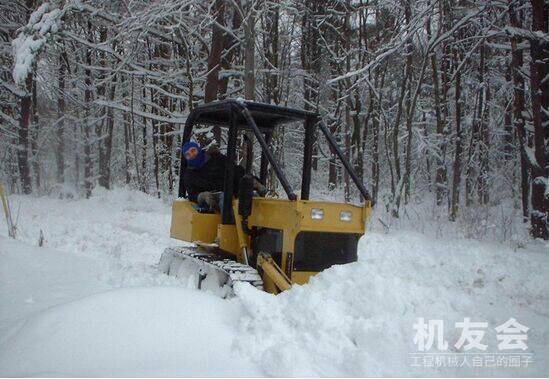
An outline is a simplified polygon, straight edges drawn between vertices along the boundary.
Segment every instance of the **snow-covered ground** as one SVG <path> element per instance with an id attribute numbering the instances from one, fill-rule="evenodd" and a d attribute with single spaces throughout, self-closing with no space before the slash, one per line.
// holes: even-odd
<path id="1" fill-rule="evenodd" d="M 237 297 L 227 301 L 186 287 L 183 283 L 159 273 L 154 267 L 164 247 L 179 242 L 169 239 L 170 208 L 168 203 L 134 191 L 119 189 L 111 191 L 97 190 L 90 200 L 23 196 L 12 197 L 13 214 L 18 214 L 18 241 L 8 239 L 4 223 L 0 229 L 0 376 L 70 375 L 75 376 L 304 376 L 537 376 L 549 374 L 549 244 L 533 240 L 511 248 L 508 243 L 482 242 L 444 235 L 440 238 L 401 227 L 385 231 L 375 225 L 359 242 L 359 262 L 331 268 L 313 278 L 311 282 L 275 297 L 246 286 L 237 287 Z M 435 344 L 428 352 L 438 355 L 419 355 L 414 326 L 420 318 L 443 321 L 448 350 L 438 351 Z M 528 328 L 527 350 L 499 350 L 495 328 L 512 318 Z M 487 350 L 455 348 L 462 331 L 453 324 L 466 318 L 487 323 L 482 341 Z M 461 367 L 435 367 L 454 359 Z M 41 229 L 44 236 L 44 247 L 37 247 Z M 522 367 L 508 367 L 512 361 Z"/>

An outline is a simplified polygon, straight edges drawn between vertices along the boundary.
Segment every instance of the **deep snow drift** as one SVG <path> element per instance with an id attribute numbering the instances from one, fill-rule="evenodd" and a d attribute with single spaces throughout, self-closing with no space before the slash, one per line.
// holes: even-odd
<path id="1" fill-rule="evenodd" d="M 137 192 L 119 189 L 112 191 L 97 191 L 90 200 L 61 200 L 45 197 L 12 197 L 13 215 L 19 213 L 19 242 L 0 237 L 0 375 L 224 376 L 259 375 L 280 376 L 431 375 L 537 376 L 549 373 L 549 245 L 534 241 L 515 251 L 506 245 L 453 238 L 435 239 L 404 229 L 392 230 L 387 234 L 380 230 L 369 231 L 359 244 L 359 261 L 349 265 L 334 267 L 316 276 L 309 285 L 295 287 L 289 292 L 273 296 L 243 285 L 238 288 L 238 296 L 231 300 L 222 300 L 212 295 L 187 288 L 185 284 L 160 274 L 154 267 L 164 247 L 179 243 L 168 238 L 170 213 L 168 204 Z M 450 346 L 446 354 L 480 352 L 458 350 L 453 346 L 461 333 L 453 325 L 467 317 L 488 323 L 483 341 L 488 347 L 484 353 L 498 353 L 495 328 L 512 317 L 528 328 L 527 352 L 533 361 L 526 367 L 414 367 L 411 358 L 419 350 L 414 343 L 414 325 L 419 317 L 444 321 L 444 335 Z M 41 229 L 45 237 L 45 247 L 36 247 Z M 2 223 L 0 235 L 8 235 Z"/>

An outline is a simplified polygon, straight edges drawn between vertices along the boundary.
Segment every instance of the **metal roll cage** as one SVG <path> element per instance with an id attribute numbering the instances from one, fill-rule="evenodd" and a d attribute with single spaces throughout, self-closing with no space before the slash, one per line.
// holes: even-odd
<path id="1" fill-rule="evenodd" d="M 342 152 L 329 128 L 322 122 L 316 113 L 267 104 L 236 100 L 225 100 L 201 105 L 192 110 L 186 121 L 183 134 L 182 144 L 188 142 L 192 134 L 193 126 L 198 123 L 217 125 L 228 128 L 227 155 L 227 165 L 225 170 L 223 204 L 221 213 L 222 219 L 222 224 L 234 224 L 231 211 L 234 182 L 234 164 L 236 160 L 236 153 L 238 130 L 251 130 L 261 147 L 260 182 L 266 183 L 268 165 L 271 165 L 289 200 L 296 201 L 297 197 L 270 149 L 268 145 L 271 139 L 274 128 L 286 122 L 303 121 L 305 130 L 303 167 L 301 189 L 301 200 L 309 200 L 310 192 L 313 146 L 315 139 L 315 129 L 316 125 L 324 135 L 330 146 L 339 158 L 348 173 L 359 190 L 364 200 L 371 201 L 370 195 L 353 168 Z M 180 175 L 178 197 L 186 197 L 186 190 L 183 175 L 186 165 L 186 160 L 181 153 Z M 252 147 L 252 141 L 248 141 L 247 152 L 247 162 L 251 162 L 253 154 Z M 246 168 L 247 173 L 251 172 L 251 163 Z M 261 126 L 257 125 L 257 119 Z"/>

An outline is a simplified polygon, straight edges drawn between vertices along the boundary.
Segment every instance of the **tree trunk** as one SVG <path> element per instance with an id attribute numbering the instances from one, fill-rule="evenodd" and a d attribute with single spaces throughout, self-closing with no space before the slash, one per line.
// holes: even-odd
<path id="1" fill-rule="evenodd" d="M 32 121 L 31 123 L 32 127 L 31 150 L 33 171 L 36 184 L 36 189 L 39 190 L 41 186 L 40 161 L 38 155 L 38 147 L 39 125 L 38 105 L 37 96 L 37 83 L 36 78 L 37 77 L 33 76 L 32 87 Z"/>
<path id="2" fill-rule="evenodd" d="M 320 36 L 320 32 L 316 20 L 317 16 L 325 1 L 323 0 L 305 0 L 301 22 L 302 33 L 301 34 L 301 64 L 305 74 L 303 80 L 303 88 L 304 110 L 318 110 L 319 86 L 318 79 L 320 71 L 320 50 L 318 42 Z M 318 168 L 318 146 L 316 142 L 313 147 L 312 169 L 316 172 Z"/>
<path id="3" fill-rule="evenodd" d="M 264 84 L 265 99 L 266 103 L 280 104 L 280 91 L 278 87 L 279 71 L 279 3 L 273 2 L 270 7 L 263 13 L 265 34 L 263 38 L 263 43 L 265 58 L 264 68 L 265 72 Z"/>
<path id="4" fill-rule="evenodd" d="M 479 122 L 481 110 L 480 111 L 481 99 L 481 94 L 480 90 L 476 97 L 475 104 L 473 111 L 473 117 L 471 134 L 468 149 L 467 166 L 465 182 L 465 203 L 467 207 L 471 206 L 473 204 L 474 196 L 474 180 L 475 168 L 479 166 L 474 161 L 477 155 L 476 151 L 478 147 Z"/>
<path id="5" fill-rule="evenodd" d="M 344 133 L 345 159 L 352 164 L 351 155 L 351 148 L 350 127 L 351 119 L 349 106 L 345 106 L 345 122 Z M 348 170 L 344 170 L 344 196 L 346 202 L 350 202 L 351 198 L 350 191 L 350 177 L 347 171 Z"/>
<path id="6" fill-rule="evenodd" d="M 89 68 L 85 68 L 85 89 L 84 93 L 85 107 L 85 112 L 84 135 L 84 183 L 86 198 L 90 198 L 92 193 L 93 185 L 93 163 L 91 155 L 91 141 L 90 128 L 92 127 L 91 122 L 92 115 L 90 109 L 92 105 L 92 99 L 93 97 L 91 85 L 92 86 L 91 70 Z M 86 61 L 87 67 L 91 67 L 92 64 L 91 59 L 91 52 L 89 48 L 86 48 Z M 88 22 L 89 35 L 91 35 L 91 24 Z"/>
<path id="7" fill-rule="evenodd" d="M 462 142 L 461 117 L 461 71 L 458 69 L 455 76 L 455 127 L 456 131 L 455 148 L 455 154 L 453 168 L 452 193 L 451 202 L 451 207 L 449 221 L 455 221 L 458 215 L 460 194 L 461 178 L 461 166 Z M 456 50 L 454 53 L 454 58 L 456 66 L 461 62 L 461 58 Z"/>
<path id="8" fill-rule="evenodd" d="M 480 204 L 488 205 L 489 201 L 489 173 L 490 167 L 489 163 L 490 143 L 490 136 L 488 119 L 490 121 L 490 111 L 488 106 L 491 94 L 489 83 L 486 83 L 486 98 L 483 117 L 481 123 L 480 146 L 479 153 L 480 163 L 479 186 L 478 184 L 479 192 L 479 198 Z"/>
<path id="9" fill-rule="evenodd" d="M 224 43 L 224 32 L 220 27 L 215 24 L 212 27 L 212 35 L 210 53 L 208 57 L 207 74 L 204 95 L 204 102 L 206 103 L 214 101 L 218 99 L 219 78 L 218 76 L 220 68 L 221 59 Z M 215 0 L 214 8 L 214 17 L 217 24 L 224 25 L 224 10 L 225 8 L 223 0 Z M 221 144 L 221 130 L 217 125 L 213 130 L 214 137 L 217 142 Z"/>
<path id="10" fill-rule="evenodd" d="M 354 130 L 358 129 L 358 123 L 357 116 L 359 112 L 359 103 L 356 104 L 356 108 L 353 107 L 353 102 L 352 100 L 354 91 L 350 90 L 351 84 L 347 79 L 344 90 L 347 95 L 347 99 L 345 103 L 345 126 L 344 130 L 345 154 L 345 159 L 353 166 L 355 162 L 352 152 L 351 137 L 351 123 L 353 120 Z M 351 59 L 350 52 L 352 36 L 352 30 L 350 22 L 350 0 L 347 0 L 345 10 L 343 42 L 342 45 L 344 50 L 343 54 L 345 54 L 345 72 L 351 72 Z M 351 198 L 350 189 L 350 177 L 348 172 L 344 169 L 344 194 L 346 202 L 350 202 Z M 353 110 L 354 117 L 351 119 L 351 110 Z"/>
<path id="11" fill-rule="evenodd" d="M 158 155 L 159 157 L 158 144 L 158 135 L 159 131 L 158 124 L 156 120 L 152 120 L 152 142 L 154 161 L 153 159 L 154 166 L 153 171 L 154 169 L 154 174 L 157 196 L 159 199 L 161 196 L 160 192 L 159 173 L 159 160 Z M 153 108 L 153 114 L 156 112 Z M 152 98 L 152 93 L 151 96 Z"/>
<path id="12" fill-rule="evenodd" d="M 82 127 L 80 124 L 80 127 L 76 127 L 72 128 L 73 132 L 73 140 L 75 144 L 74 153 L 74 173 L 75 171 L 74 180 L 74 188 L 80 188 L 80 156 L 81 150 L 80 148 L 81 144 L 77 142 L 82 141 Z M 80 113 L 77 109 L 77 119 Z"/>
<path id="13" fill-rule="evenodd" d="M 328 173 L 328 189 L 331 191 L 335 189 L 337 185 L 337 169 L 336 154 L 334 149 L 330 146 L 329 172 Z M 337 128 L 334 123 L 330 127 L 330 132 L 335 136 L 337 133 Z"/>
<path id="14" fill-rule="evenodd" d="M 430 154 L 428 150 L 426 150 L 425 153 L 425 164 L 427 181 L 430 185 L 429 188 L 429 192 L 432 192 L 431 187 L 432 183 L 432 176 L 431 169 L 432 165 L 431 160 L 432 159 Z M 427 120 L 426 112 L 424 111 L 422 114 L 423 134 L 425 140 L 429 139 L 429 134 Z"/>
<path id="15" fill-rule="evenodd" d="M 377 202 L 379 191 L 380 169 L 380 145 L 379 139 L 381 120 L 381 109 L 383 98 L 383 92 L 381 92 L 377 101 L 372 107 L 372 133 L 373 137 L 372 158 L 372 197 L 375 203 Z M 378 83 L 379 76 L 377 73 L 374 79 L 375 87 L 378 88 L 383 88 L 387 70 L 386 67 L 382 71 L 380 83 Z M 372 94 L 371 98 L 373 102 L 374 97 Z M 373 90 L 371 87 L 370 89 L 371 93 Z M 385 132 L 388 128 L 384 128 Z M 392 175 L 392 168 L 391 170 L 391 177 Z"/>
<path id="16" fill-rule="evenodd" d="M 30 174 L 29 153 L 29 128 L 32 104 L 32 73 L 29 73 L 25 82 L 27 91 L 20 101 L 21 112 L 20 113 L 18 136 L 18 144 L 17 157 L 21 182 L 23 193 L 28 194 L 32 193 L 32 183 Z"/>
<path id="17" fill-rule="evenodd" d="M 547 163 L 549 136 L 549 85 L 548 81 L 549 69 L 549 43 L 543 41 L 541 37 L 533 36 L 530 41 L 530 52 L 531 56 L 530 71 L 530 81 L 534 136 L 534 153 L 535 163 L 531 165 L 532 182 L 531 195 L 532 210 L 530 215 L 531 227 L 531 235 L 536 238 L 549 239 L 549 200 L 546 195 L 549 191 L 547 187 L 549 182 L 549 167 Z M 549 5 L 543 0 L 531 0 L 532 8 L 532 32 L 547 35 L 549 20 Z"/>
<path id="18" fill-rule="evenodd" d="M 480 64 L 479 81 L 481 84 L 481 91 L 479 97 L 478 131 L 478 163 L 480 167 L 477 179 L 477 191 L 480 205 L 487 205 L 489 200 L 488 191 L 488 173 L 489 165 L 488 161 L 489 147 L 489 135 L 487 118 L 488 118 L 490 95 L 489 88 L 489 84 L 485 75 L 486 71 L 486 50 L 485 43 L 482 43 L 480 49 Z"/>
<path id="19" fill-rule="evenodd" d="M 83 126 L 84 132 L 84 183 L 86 198 L 90 198 L 92 193 L 93 185 L 92 173 L 93 169 L 93 164 L 91 156 L 91 145 L 90 126 L 87 124 Z"/>
<path id="20" fill-rule="evenodd" d="M 401 171 L 400 155 L 399 140 L 400 124 L 405 106 L 405 101 L 409 108 L 411 94 L 409 89 L 412 78 L 412 45 L 410 41 L 408 41 L 405 46 L 406 62 L 404 68 L 404 77 L 401 84 L 397 112 L 394 125 L 392 146 L 393 150 L 394 167 L 396 176 L 396 182 L 400 182 L 402 176 Z M 411 18 L 411 13 L 410 2 L 407 0 L 403 0 L 406 24 L 409 25 Z M 399 197 L 399 185 L 397 185 L 392 195 L 395 201 Z M 393 217 L 398 217 L 398 208 L 393 209 Z"/>
<path id="21" fill-rule="evenodd" d="M 104 138 L 103 157 L 103 164 L 101 168 L 100 183 L 103 187 L 107 189 L 111 189 L 111 161 L 113 141 L 114 118 L 113 109 L 108 106 L 106 113 L 106 119 L 105 124 L 106 128 L 104 131 L 106 134 Z M 108 100 L 113 101 L 115 97 L 117 77 L 115 74 L 112 81 L 109 89 Z"/>
<path id="22" fill-rule="evenodd" d="M 512 120 L 512 113 L 510 108 L 509 110 L 509 105 L 511 104 L 508 99 L 504 99 L 504 144 L 503 149 L 505 156 L 506 160 L 511 160 L 513 156 L 513 148 L 514 144 Z M 511 63 L 506 71 L 505 77 L 505 81 L 510 84 L 512 84 L 512 66 Z"/>
<path id="23" fill-rule="evenodd" d="M 142 123 L 142 139 L 141 162 L 141 170 L 143 181 L 144 192 L 148 194 L 148 184 L 147 161 L 147 118 L 143 116 Z M 146 99 L 147 95 L 145 85 L 145 80 L 143 77 L 142 86 L 142 100 Z M 147 110 L 145 102 L 143 100 L 142 104 L 142 111 L 145 112 Z"/>
<path id="24" fill-rule="evenodd" d="M 124 164 L 125 172 L 125 184 L 128 185 L 131 183 L 131 169 L 130 146 L 130 113 L 125 111 L 123 116 L 124 122 L 124 150 L 125 166 Z"/>
<path id="25" fill-rule="evenodd" d="M 244 61 L 244 95 L 246 100 L 255 100 L 255 15 L 254 2 L 249 2 L 248 6 L 247 19 L 245 25 L 245 38 Z"/>
<path id="26" fill-rule="evenodd" d="M 131 128 L 130 127 L 131 134 L 131 138 L 133 150 L 133 160 L 135 169 L 136 177 L 137 182 L 141 191 L 144 191 L 144 187 L 141 175 L 137 149 L 137 143 L 135 123 L 134 100 L 135 96 L 134 91 L 134 78 L 132 74 L 131 83 L 131 89 L 130 106 L 131 110 L 130 114 Z M 170 166 L 170 175 L 169 180 L 170 194 L 173 187 L 173 179 L 171 175 L 171 164 Z M 171 163 L 171 156 L 170 161 Z"/>
<path id="27" fill-rule="evenodd" d="M 159 165 L 158 136 L 159 130 L 158 125 L 158 121 L 154 119 L 151 119 L 152 146 L 153 164 L 153 171 L 155 182 L 156 194 L 159 199 L 161 197 L 159 175 Z M 158 114 L 157 108 L 152 105 L 157 101 L 158 91 L 152 88 L 149 91 L 151 107 L 151 113 L 155 115 Z M 151 49 L 149 40 L 147 40 L 148 50 L 149 54 L 149 58 L 152 62 L 154 56 L 156 59 L 157 52 L 157 48 Z M 148 66 L 150 70 L 154 70 L 157 68 L 152 63 Z"/>
<path id="28" fill-rule="evenodd" d="M 403 111 L 404 101 L 406 93 L 406 88 L 408 80 L 408 75 L 409 71 L 406 70 L 407 64 L 404 71 L 404 77 L 401 84 L 400 92 L 396 117 L 392 133 L 392 144 L 393 162 L 395 174 L 395 181 L 398 183 L 401 177 L 400 156 L 399 137 L 400 123 Z M 392 197 L 395 198 L 398 185 L 396 186 L 392 186 Z"/>
<path id="29" fill-rule="evenodd" d="M 223 36 L 223 51 L 221 55 L 221 67 L 225 70 L 229 70 L 233 69 L 235 65 L 239 65 L 241 63 L 235 61 L 240 58 L 241 52 L 241 41 L 228 34 Z M 240 3 L 233 2 L 234 9 L 232 20 L 232 30 L 236 31 L 240 29 L 242 24 L 241 9 Z M 228 75 L 224 75 L 219 79 L 218 86 L 218 99 L 225 99 L 229 94 L 227 93 L 230 76 Z M 190 78 L 189 80 L 192 86 L 192 81 Z M 191 92 L 192 88 L 189 89 Z"/>
<path id="30" fill-rule="evenodd" d="M 65 114 L 65 75 L 67 74 L 66 65 L 68 60 L 64 47 L 62 52 L 59 56 L 58 83 L 58 90 L 57 107 L 58 105 L 57 114 L 58 120 L 56 132 L 57 142 L 56 156 L 57 172 L 57 183 L 65 183 L 65 162 L 64 151 L 65 145 L 64 136 Z"/>
<path id="31" fill-rule="evenodd" d="M 113 127 L 114 121 L 112 108 L 108 107 L 103 107 L 102 111 L 104 117 L 102 121 L 96 124 L 97 147 L 98 153 L 98 184 L 107 189 L 111 189 L 110 166 L 110 157 L 112 149 Z M 106 73 L 100 73 L 98 78 L 101 83 L 98 87 L 97 92 L 97 96 L 103 100 L 113 101 L 114 97 L 115 85 L 117 77 L 116 73 L 110 75 L 115 75 L 109 85 L 106 81 Z M 108 34 L 106 27 L 101 27 L 99 34 L 99 41 L 102 45 L 106 42 Z M 105 52 L 99 52 L 100 59 L 99 64 L 103 67 L 107 67 L 108 63 Z M 111 50 L 116 51 L 116 46 L 113 42 Z"/>
<path id="32" fill-rule="evenodd" d="M 527 222 L 529 214 L 529 173 L 524 149 L 527 145 L 525 129 L 525 121 L 524 117 L 525 109 L 525 83 L 521 71 L 523 67 L 523 55 L 522 50 L 518 48 L 519 39 L 514 36 L 511 39 L 511 49 L 512 53 L 511 60 L 513 85 L 513 118 L 514 126 L 518 141 L 521 178 L 521 194 L 523 217 L 524 222 Z M 517 14 L 512 0 L 510 0 L 508 9 L 510 22 L 512 27 L 522 28 L 522 12 Z"/>
<path id="33" fill-rule="evenodd" d="M 449 118 L 448 109 L 448 94 L 451 84 L 448 79 L 451 52 L 449 44 L 445 41 L 442 45 L 442 54 L 440 60 L 440 101 L 437 107 L 440 111 L 440 123 L 437 123 L 437 133 L 441 141 L 439 147 L 439 151 L 437 155 L 437 167 L 435 179 L 436 189 L 437 205 L 441 205 L 444 197 L 448 197 L 448 177 L 446 161 L 446 155 L 448 140 L 448 122 Z M 453 25 L 453 16 L 450 6 L 451 2 L 442 0 L 439 4 L 439 13 L 446 22 L 442 26 L 440 33 L 444 33 L 451 29 Z M 438 71 L 435 82 L 438 87 Z"/>
<path id="34" fill-rule="evenodd" d="M 20 99 L 20 112 L 18 134 L 17 158 L 19 173 L 22 189 L 24 194 L 30 194 L 32 191 L 32 182 L 31 178 L 29 156 L 30 158 L 30 145 L 29 136 L 32 106 L 33 73 L 30 71 L 25 80 L 25 93 Z M 28 20 L 34 8 L 34 0 L 26 0 L 26 6 L 27 12 L 26 19 Z"/>
<path id="35" fill-rule="evenodd" d="M 430 59 L 432 72 L 434 107 L 435 111 L 437 136 L 441 147 L 444 143 L 445 133 L 445 127 L 446 121 L 443 114 L 440 93 L 440 82 L 438 72 L 438 63 L 436 53 L 433 52 Z M 436 203 L 438 206 L 442 205 L 444 199 L 447 174 L 446 171 L 446 167 L 441 153 L 436 154 L 435 194 L 436 198 Z M 430 23 L 427 23 L 427 30 L 429 36 L 430 34 Z"/>

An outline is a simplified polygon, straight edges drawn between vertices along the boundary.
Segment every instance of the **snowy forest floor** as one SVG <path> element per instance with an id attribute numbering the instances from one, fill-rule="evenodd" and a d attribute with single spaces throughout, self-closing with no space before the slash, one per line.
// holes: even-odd
<path id="1" fill-rule="evenodd" d="M 549 244 L 525 239 L 511 243 L 465 239 L 444 222 L 425 223 L 419 228 L 416 221 L 394 223 L 388 228 L 381 225 L 378 214 L 372 217 L 371 227 L 359 243 L 359 262 L 334 267 L 314 277 L 310 283 L 274 297 L 246 286 L 237 287 L 237 297 L 225 301 L 208 293 L 200 292 L 158 272 L 155 266 L 164 247 L 181 242 L 169 239 L 170 204 L 135 191 L 116 189 L 112 191 L 96 190 L 92 199 L 57 199 L 53 197 L 12 196 L 13 215 L 18 215 L 18 241 L 8 239 L 5 224 L 0 225 L 0 376 L 7 376 L 452 376 L 540 376 L 549 374 Z M 482 367 L 474 367 L 472 354 L 481 350 L 464 351 L 453 347 L 461 333 L 453 324 L 466 318 L 489 323 L 482 342 L 489 346 L 484 353 L 500 354 L 494 328 L 512 318 L 529 328 L 526 353 L 531 354 L 528 367 Z M 462 367 L 431 367 L 412 358 L 419 352 L 414 342 L 414 325 L 419 317 L 444 321 L 444 335 L 450 346 L 446 352 L 465 359 Z M 44 247 L 37 247 L 41 229 L 44 236 Z"/>

